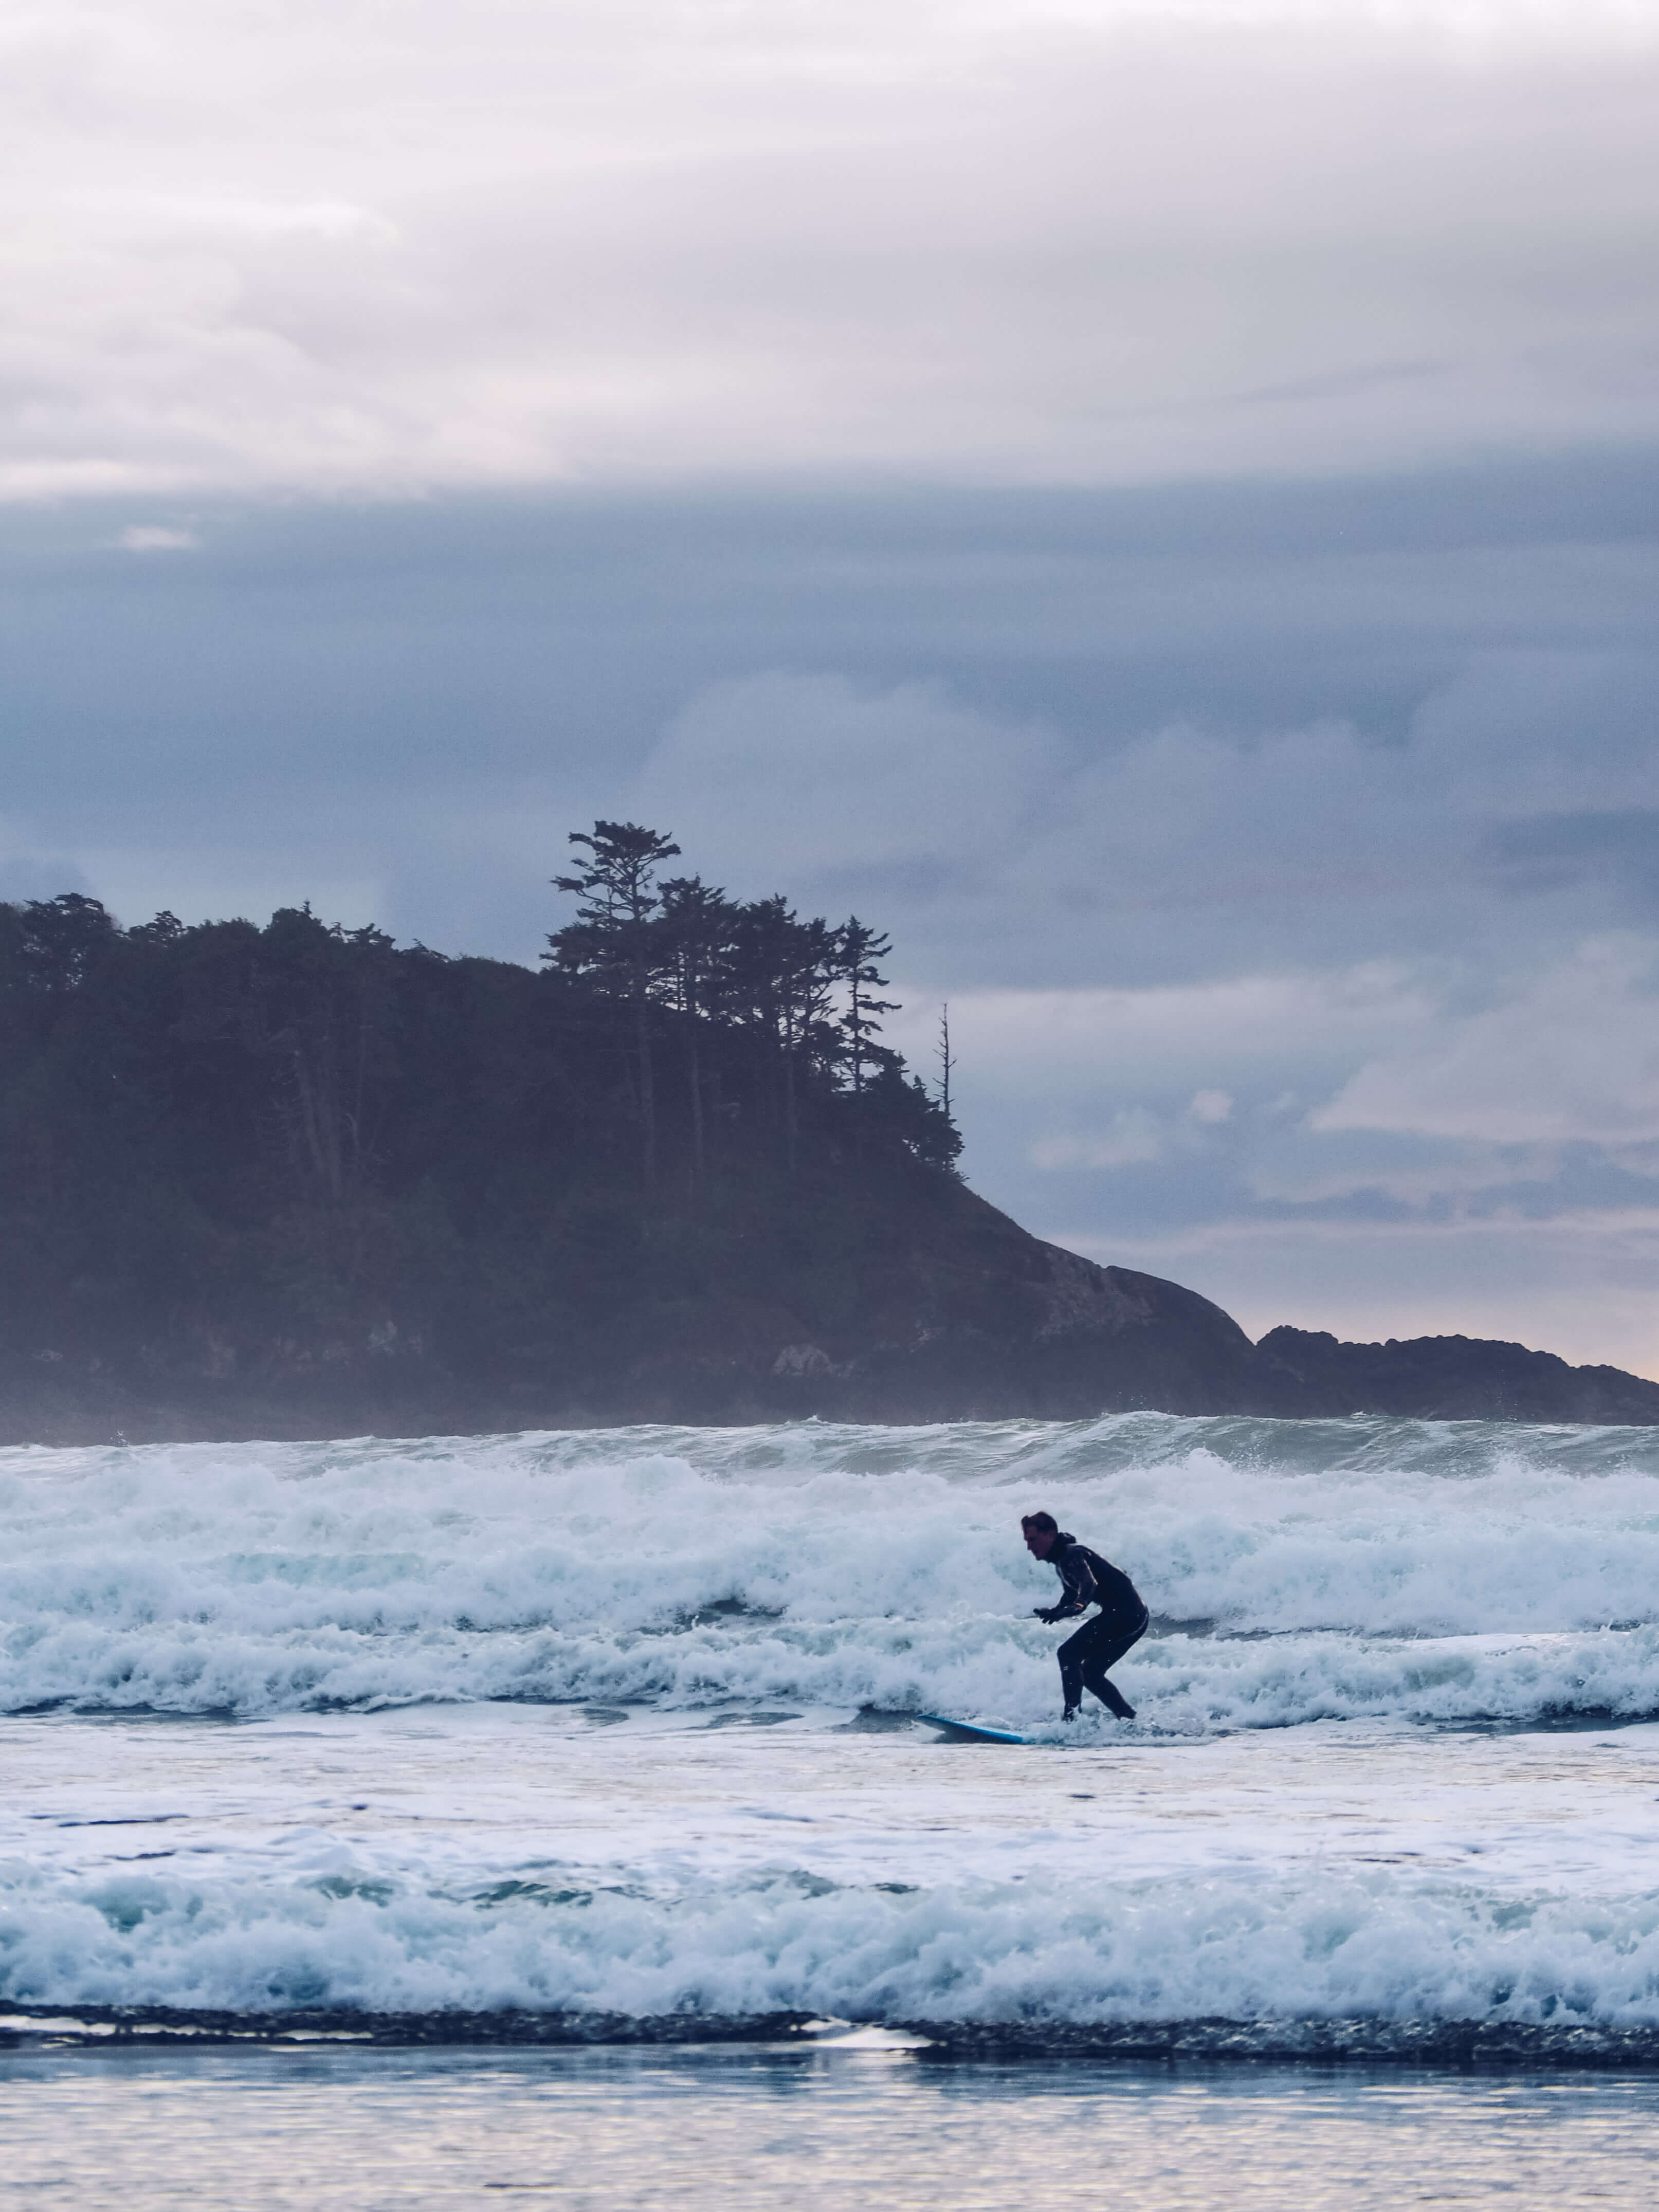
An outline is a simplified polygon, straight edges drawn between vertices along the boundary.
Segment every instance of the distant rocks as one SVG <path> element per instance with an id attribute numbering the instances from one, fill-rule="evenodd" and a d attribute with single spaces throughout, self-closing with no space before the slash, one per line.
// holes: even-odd
<path id="1" fill-rule="evenodd" d="M 817 1346 L 789 1346 L 774 1371 L 796 1407 L 847 1419 L 904 1421 L 1019 1417 L 1068 1419 L 1126 1411 L 1300 1419 L 1374 1414 L 1402 1418 L 1659 1426 L 1659 1384 L 1606 1365 L 1574 1367 L 1556 1356 L 1510 1343 L 1455 1336 L 1345 1344 L 1328 1333 L 1278 1327 L 1255 1345 L 1220 1307 L 1176 1283 L 1121 1267 L 1100 1266 L 1031 1237 L 974 1200 L 973 1267 L 958 1250 L 937 1251 L 917 1262 L 926 1288 L 915 1290 L 940 1320 L 907 1343 L 878 1344 L 833 1364 Z"/>
<path id="2" fill-rule="evenodd" d="M 1508 1342 L 1451 1335 L 1367 1344 L 1341 1342 L 1329 1334 L 1279 1327 L 1256 1346 L 1252 1364 L 1252 1411 L 1301 1417 L 1372 1413 L 1436 1419 L 1487 1419 L 1606 1425 L 1659 1425 L 1659 1384 L 1605 1365 L 1574 1367 L 1554 1355 Z"/>

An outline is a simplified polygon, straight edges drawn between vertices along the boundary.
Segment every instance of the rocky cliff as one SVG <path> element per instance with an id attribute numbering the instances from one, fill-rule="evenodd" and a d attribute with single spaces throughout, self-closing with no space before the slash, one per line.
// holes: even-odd
<path id="1" fill-rule="evenodd" d="M 389 1311 L 270 1340 L 227 1319 L 158 1334 L 125 1358 L 82 1350 L 0 1360 L 0 1441 L 45 1443 L 479 1431 L 641 1421 L 723 1424 L 805 1418 L 894 1423 L 1024 1418 L 1072 1419 L 1133 1410 L 1304 1418 L 1367 1413 L 1430 1418 L 1659 1425 L 1659 1385 L 1608 1368 L 1575 1368 L 1547 1353 L 1458 1337 L 1363 1346 L 1282 1327 L 1255 1345 L 1223 1310 L 1183 1286 L 1128 1269 L 1097 1265 L 1030 1236 L 947 1174 L 919 1169 L 848 1177 L 837 1206 L 820 1188 L 811 1208 L 725 1226 L 727 1267 L 689 1295 L 682 1274 L 642 1271 L 633 1302 L 578 1328 L 562 1308 L 545 1337 L 480 1343 L 454 1320 L 416 1329 Z"/>

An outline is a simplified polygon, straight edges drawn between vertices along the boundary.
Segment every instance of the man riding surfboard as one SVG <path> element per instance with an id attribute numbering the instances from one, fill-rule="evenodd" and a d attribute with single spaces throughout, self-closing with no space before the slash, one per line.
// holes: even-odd
<path id="1" fill-rule="evenodd" d="M 1082 1691 L 1086 1686 L 1120 1719 L 1134 1718 L 1134 1711 L 1108 1678 L 1107 1671 L 1143 1636 L 1148 1625 L 1148 1609 L 1127 1575 L 1063 1530 L 1048 1511 L 1036 1511 L 1021 1517 L 1024 1540 L 1032 1555 L 1054 1565 L 1061 1583 L 1061 1601 L 1052 1607 L 1033 1608 L 1036 1617 L 1048 1624 L 1081 1615 L 1091 1603 L 1100 1605 L 1100 1613 L 1058 1647 L 1064 1701 L 1064 1720 L 1073 1722 L 1079 1710 Z"/>

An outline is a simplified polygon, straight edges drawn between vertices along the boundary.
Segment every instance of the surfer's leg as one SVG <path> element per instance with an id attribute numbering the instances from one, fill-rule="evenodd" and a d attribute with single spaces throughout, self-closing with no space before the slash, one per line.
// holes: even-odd
<path id="1" fill-rule="evenodd" d="M 1081 1680 L 1119 1719 L 1134 1718 L 1134 1710 L 1108 1678 L 1108 1669 L 1126 1654 L 1145 1632 L 1149 1617 L 1144 1609 L 1133 1616 L 1101 1614 L 1071 1642 L 1085 1646 L 1079 1654 Z"/>
<path id="2" fill-rule="evenodd" d="M 1084 1679 L 1084 1669 L 1093 1623 L 1077 1632 L 1060 1645 L 1057 1654 L 1062 1684 L 1065 1718 L 1071 1719 L 1080 1705 Z"/>

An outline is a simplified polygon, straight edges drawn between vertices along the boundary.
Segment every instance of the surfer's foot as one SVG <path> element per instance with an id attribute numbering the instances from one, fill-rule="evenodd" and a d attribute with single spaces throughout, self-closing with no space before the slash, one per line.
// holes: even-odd
<path id="1" fill-rule="evenodd" d="M 1070 1723 L 1075 1721 L 1078 1716 L 1079 1707 L 1074 1705 L 1065 1708 L 1062 1717 L 1064 1723 Z"/>

